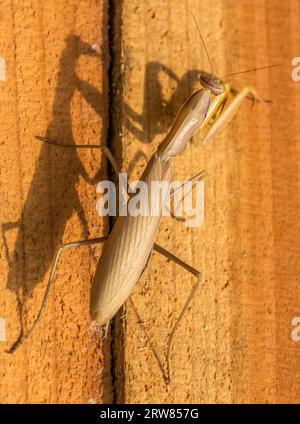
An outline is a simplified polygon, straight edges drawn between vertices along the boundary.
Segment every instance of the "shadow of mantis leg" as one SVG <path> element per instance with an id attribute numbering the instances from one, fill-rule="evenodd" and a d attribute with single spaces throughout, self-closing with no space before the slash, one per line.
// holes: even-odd
<path id="1" fill-rule="evenodd" d="M 30 337 L 36 326 L 40 320 L 44 311 L 50 290 L 54 277 L 57 266 L 61 253 L 68 249 L 87 245 L 91 245 L 105 242 L 109 236 L 104 237 L 96 238 L 88 240 L 84 240 L 62 244 L 57 251 L 53 262 L 48 281 L 45 291 L 43 299 L 37 316 L 26 335 L 21 333 L 17 340 L 9 350 L 8 353 L 12 353 L 21 345 L 23 341 Z"/>

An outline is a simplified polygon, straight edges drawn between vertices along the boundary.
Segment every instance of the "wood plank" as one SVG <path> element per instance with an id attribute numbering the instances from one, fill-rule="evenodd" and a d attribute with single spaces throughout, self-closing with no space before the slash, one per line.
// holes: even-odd
<path id="1" fill-rule="evenodd" d="M 0 81 L 1 108 L 0 113 L 1 224 L 17 222 L 18 226 L 4 227 L 10 258 L 10 266 L 2 236 L 0 261 L 1 273 L 0 316 L 6 320 L 7 342 L 0 342 L 0 397 L 2 403 L 71 403 L 103 402 L 112 399 L 109 377 L 109 353 L 103 347 L 89 317 L 89 290 L 95 267 L 94 254 L 97 258 L 101 250 L 84 248 L 66 252 L 61 259 L 44 317 L 32 337 L 12 355 L 5 353 L 19 335 L 21 325 L 18 298 L 23 307 L 24 326 L 27 330 L 38 312 L 54 253 L 60 243 L 105 234 L 109 224 L 96 215 L 95 204 L 96 197 L 95 186 L 85 181 L 83 169 L 91 179 L 102 166 L 98 180 L 106 176 L 105 167 L 99 152 L 64 150 L 40 144 L 33 136 L 39 134 L 70 143 L 99 143 L 105 140 L 107 128 L 108 104 L 108 2 L 87 0 L 83 2 L 71 1 L 5 0 L 1 5 L 0 29 L 1 33 L 0 56 L 6 60 L 6 81 Z M 94 43 L 99 45 L 101 58 L 87 54 Z"/>
<path id="2" fill-rule="evenodd" d="M 220 1 L 134 0 L 117 4 L 116 23 L 122 24 L 122 42 L 115 46 L 116 106 L 114 147 L 124 170 L 133 168 L 131 180 L 140 175 L 146 163 L 169 128 L 181 104 L 199 85 L 197 79 L 199 70 L 209 71 L 209 64 L 190 13 L 194 14 L 204 36 L 217 76 L 282 62 L 281 67 L 226 78 L 237 89 L 252 84 L 263 98 L 272 100 L 272 104 L 258 104 L 252 110 L 246 101 L 231 124 L 209 144 L 200 148 L 196 138 L 175 161 L 175 178 L 183 181 L 203 168 L 209 173 L 205 181 L 205 221 L 201 228 L 187 228 L 169 218 L 164 218 L 156 242 L 203 272 L 203 284 L 177 334 L 171 356 L 172 381 L 169 386 L 165 384 L 152 351 L 131 307 L 127 304 L 125 318 L 120 318 L 116 326 L 115 360 L 117 398 L 119 402 L 300 402 L 299 346 L 291 340 L 291 319 L 299 313 L 299 219 L 299 121 L 296 116 L 299 99 L 299 84 L 291 80 L 291 59 L 299 54 L 299 1 L 282 2 L 278 0 L 259 1 L 229 0 Z M 192 286 L 192 279 L 175 265 L 154 254 L 150 264 L 134 293 L 133 300 L 155 348 L 162 355 L 166 346 L 166 339 Z"/>

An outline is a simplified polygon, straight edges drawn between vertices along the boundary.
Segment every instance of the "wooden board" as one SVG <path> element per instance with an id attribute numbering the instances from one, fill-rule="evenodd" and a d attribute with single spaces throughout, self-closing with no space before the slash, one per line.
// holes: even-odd
<path id="1" fill-rule="evenodd" d="M 291 336 L 293 318 L 299 315 L 299 211 L 299 120 L 297 114 L 300 84 L 291 79 L 293 57 L 299 56 L 300 37 L 299 32 L 300 1 L 255 0 L 250 4 L 245 0 L 198 1 L 138 0 L 111 2 L 109 10 L 107 1 L 70 1 L 4 0 L 0 14 L 0 72 L 0 189 L 2 230 L 0 252 L 0 319 L 0 341 L 3 336 L 3 322 L 6 330 L 6 340 L 0 342 L 0 402 L 33 403 L 154 402 L 217 402 L 300 402 L 299 345 Z M 119 314 L 113 325 L 113 357 L 111 362 L 109 341 L 103 344 L 89 318 L 89 290 L 100 248 L 84 248 L 67 251 L 63 254 L 43 319 L 30 339 L 13 356 L 6 353 L 20 334 L 22 316 L 27 331 L 37 314 L 47 281 L 51 261 L 60 243 L 108 233 L 109 223 L 95 214 L 95 185 L 90 181 L 101 168 L 95 181 L 107 178 L 106 163 L 97 151 L 67 151 L 39 144 L 33 136 L 39 134 L 71 143 L 109 143 L 124 171 L 128 170 L 132 181 L 140 176 L 149 158 L 167 132 L 180 106 L 199 85 L 198 78 L 200 70 L 211 71 L 190 11 L 195 15 L 211 57 L 215 73 L 219 76 L 281 62 L 281 67 L 226 78 L 237 89 L 252 84 L 263 98 L 272 100 L 272 104 L 244 104 L 228 127 L 206 146 L 198 146 L 196 136 L 175 163 L 175 178 L 183 182 L 203 168 L 208 172 L 205 181 L 205 220 L 201 228 L 188 228 L 170 218 L 163 218 L 157 242 L 203 273 L 203 282 L 174 340 L 171 353 L 171 384 L 166 386 L 153 352 L 153 348 L 163 360 L 168 335 L 195 281 L 187 272 L 155 253 L 132 297 L 143 324 L 139 324 L 130 302 Z M 112 63 L 109 59 L 108 15 L 114 17 L 111 29 Z M 89 54 L 92 44 L 100 47 L 100 58 Z M 109 77 L 113 82 L 110 100 L 108 96 Z"/>
<path id="2" fill-rule="evenodd" d="M 197 137 L 175 161 L 175 178 L 184 181 L 203 168 L 208 174 L 205 183 L 205 223 L 199 228 L 187 228 L 170 218 L 164 218 L 156 241 L 202 272 L 204 282 L 175 338 L 171 354 L 171 385 L 165 384 L 152 350 L 131 306 L 127 304 L 125 318 L 121 317 L 117 326 L 114 358 L 117 400 L 121 402 L 218 402 L 300 402 L 299 345 L 291 339 L 291 321 L 300 311 L 299 288 L 299 211 L 299 120 L 297 116 L 300 84 L 291 80 L 291 59 L 299 54 L 299 22 L 300 2 L 296 0 L 285 2 L 274 0 L 261 1 L 227 0 L 221 1 L 133 0 L 119 3 L 116 10 L 115 65 L 115 130 L 114 149 L 124 170 L 131 170 L 131 180 L 140 175 L 147 161 L 167 131 L 183 101 L 199 86 L 198 79 L 199 70 L 210 71 L 208 60 L 191 16 L 192 11 L 199 25 L 211 57 L 215 73 L 220 76 L 249 69 L 280 63 L 281 67 L 226 78 L 237 89 L 251 84 L 263 98 L 272 100 L 272 104 L 256 104 L 252 110 L 250 102 L 245 102 L 229 126 L 210 143 L 201 148 L 197 146 Z M 163 357 L 167 337 L 194 282 L 187 273 L 155 253 L 132 298 L 155 350 Z"/>
<path id="3" fill-rule="evenodd" d="M 99 257 L 100 248 L 92 249 L 85 247 L 65 252 L 61 259 L 44 316 L 33 335 L 12 356 L 6 353 L 20 334 L 22 316 L 26 332 L 36 316 L 43 296 L 51 262 L 60 243 L 104 234 L 107 230 L 107 223 L 97 216 L 95 209 L 96 196 L 95 185 L 87 181 L 100 170 L 97 181 L 106 177 L 105 164 L 97 151 L 65 150 L 41 144 L 33 137 L 38 134 L 68 143 L 87 144 L 105 142 L 107 127 L 108 103 L 108 18 L 107 1 L 72 1 L 4 0 L 1 5 L 0 20 L 0 55 L 6 62 L 6 78 L 0 82 L 0 162 L 1 218 L 2 229 L 0 257 L 0 315 L 6 322 L 6 341 L 0 341 L 0 403 L 93 403 L 111 400 L 109 349 L 103 347 L 96 328 L 91 325 L 89 314 L 89 290 L 95 267 L 94 257 Z M 101 58 L 90 54 L 92 44 L 98 44 Z"/>

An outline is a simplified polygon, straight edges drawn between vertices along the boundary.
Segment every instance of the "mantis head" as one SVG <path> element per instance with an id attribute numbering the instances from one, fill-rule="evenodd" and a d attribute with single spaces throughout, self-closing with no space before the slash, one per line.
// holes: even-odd
<path id="1" fill-rule="evenodd" d="M 214 95 L 219 95 L 223 93 L 226 89 L 225 84 L 212 75 L 200 75 L 199 80 L 202 87 L 205 88 L 209 89 Z"/>

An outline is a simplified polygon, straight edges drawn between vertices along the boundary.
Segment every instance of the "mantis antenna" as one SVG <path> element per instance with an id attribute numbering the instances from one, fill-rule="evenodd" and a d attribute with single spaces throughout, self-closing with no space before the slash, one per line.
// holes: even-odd
<path id="1" fill-rule="evenodd" d="M 208 59 L 210 64 L 211 70 L 211 74 L 214 75 L 212 62 L 209 55 L 208 50 L 205 43 L 202 35 L 198 24 L 192 11 L 190 11 L 190 12 L 192 16 L 197 29 L 199 35 L 203 45 Z"/>

